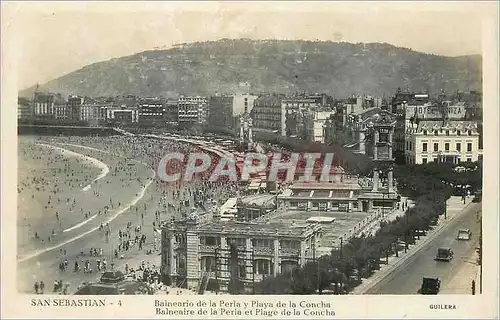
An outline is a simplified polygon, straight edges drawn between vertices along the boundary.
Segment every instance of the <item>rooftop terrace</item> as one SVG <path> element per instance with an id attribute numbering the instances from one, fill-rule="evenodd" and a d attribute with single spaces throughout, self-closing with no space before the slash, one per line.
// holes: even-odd
<path id="1" fill-rule="evenodd" d="M 331 223 L 322 225 L 322 237 L 320 246 L 331 247 L 338 244 L 338 239 L 350 230 L 357 226 L 368 215 L 363 212 L 329 212 L 309 211 L 309 212 L 298 210 L 290 210 L 283 214 L 275 217 L 271 219 L 270 223 L 283 223 L 289 225 L 300 225 L 306 223 L 308 219 L 316 217 L 316 221 L 320 216 L 321 219 L 332 218 L 336 219 Z"/>
<path id="2" fill-rule="evenodd" d="M 322 227 L 315 225 L 308 225 L 305 221 L 301 224 L 283 223 L 276 222 L 266 223 L 254 223 L 230 221 L 225 222 L 215 221 L 210 223 L 203 225 L 198 228 L 198 231 L 202 233 L 214 233 L 224 235 L 236 236 L 240 235 L 249 236 L 261 236 L 284 237 L 302 237 L 305 232 L 314 230 L 315 229 L 319 230 Z"/>

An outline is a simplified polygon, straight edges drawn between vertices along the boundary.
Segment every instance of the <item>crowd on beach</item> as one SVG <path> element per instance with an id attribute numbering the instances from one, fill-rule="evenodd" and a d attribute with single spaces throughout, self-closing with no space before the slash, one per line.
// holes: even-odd
<path id="1" fill-rule="evenodd" d="M 65 162 L 64 168 L 57 170 L 61 175 L 51 177 L 55 182 L 51 189 L 45 191 L 47 205 L 45 209 L 49 211 L 54 210 L 53 215 L 44 218 L 44 222 L 54 226 L 49 235 L 44 235 L 33 226 L 32 241 L 42 243 L 57 241 L 57 236 L 68 223 L 62 224 L 60 220 L 72 213 L 71 219 L 75 219 L 75 212 L 80 214 L 80 220 L 87 220 L 97 218 L 102 215 L 108 216 L 111 211 L 127 206 L 126 200 L 118 200 L 116 194 L 133 187 L 137 189 L 146 187 L 163 156 L 167 153 L 177 152 L 187 154 L 192 153 L 207 152 L 198 146 L 170 140 L 164 140 L 135 136 L 85 137 L 60 137 L 41 138 L 39 142 L 56 146 L 99 159 L 109 167 L 108 176 L 92 184 L 90 190 L 81 191 L 81 187 L 92 182 L 97 171 L 88 174 L 88 163 L 78 157 L 76 163 L 85 162 L 86 166 L 75 166 L 67 162 L 60 150 L 38 146 L 33 143 L 23 148 L 24 156 L 36 160 L 40 158 L 38 151 L 42 150 L 49 161 L 46 168 L 51 169 L 58 162 Z M 140 201 L 127 210 L 137 214 L 129 215 L 131 219 L 126 224 L 126 228 L 112 230 L 108 223 L 101 223 L 97 232 L 102 236 L 104 248 L 109 248 L 109 243 L 117 243 L 110 249 L 92 248 L 88 253 L 82 251 L 74 261 L 69 261 L 64 247 L 60 249 L 59 269 L 61 274 L 70 274 L 68 269 L 72 267 L 72 274 L 90 274 L 118 268 L 118 261 L 124 260 L 126 272 L 143 269 L 142 281 L 155 282 L 160 273 L 155 265 L 147 266 L 142 262 L 135 268 L 129 268 L 127 257 L 133 250 L 135 256 L 144 257 L 160 249 L 157 240 L 161 224 L 172 219 L 181 219 L 196 210 L 208 210 L 215 205 L 222 205 L 229 197 L 234 197 L 238 187 L 235 182 L 225 181 L 210 182 L 202 174 L 198 174 L 192 181 L 179 181 L 175 183 L 167 183 L 155 178 Z M 33 172 L 33 179 L 24 181 L 19 187 L 19 193 L 23 192 L 22 188 L 33 189 L 32 183 L 38 187 L 45 182 Z M 43 293 L 44 281 L 37 281 L 33 289 L 38 293 Z M 61 292 L 70 290 L 59 280 L 55 280 Z M 78 192 L 86 192 L 85 203 L 78 196 Z M 144 166 L 149 167 L 150 176 L 145 175 Z M 53 203 L 64 204 L 58 206 L 56 211 Z M 41 200 L 37 199 L 25 199 L 24 201 Z M 142 165 L 143 171 L 137 171 Z M 29 212 L 24 215 L 29 219 Z M 71 195 L 67 192 L 71 187 Z M 148 247 L 152 243 L 154 248 Z"/>

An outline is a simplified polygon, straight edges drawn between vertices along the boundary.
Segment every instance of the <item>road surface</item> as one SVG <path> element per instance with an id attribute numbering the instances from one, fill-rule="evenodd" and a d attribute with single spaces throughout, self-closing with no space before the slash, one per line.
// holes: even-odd
<path id="1" fill-rule="evenodd" d="M 472 203 L 463 209 L 466 211 L 459 213 L 457 217 L 441 230 L 438 235 L 412 256 L 386 278 L 365 293 L 366 294 L 416 294 L 421 285 L 423 277 L 427 276 L 440 278 L 442 282 L 441 287 L 446 286 L 448 281 L 450 281 L 463 263 L 472 263 L 468 260 L 472 252 L 478 245 L 480 233 L 480 224 L 477 218 L 477 214 L 481 209 L 481 203 Z M 440 262 L 433 260 L 439 247 L 450 247 L 454 252 L 454 258 L 449 262 Z M 471 229 L 472 235 L 471 240 L 467 241 L 460 241 L 456 240 L 456 233 L 459 228 Z"/>

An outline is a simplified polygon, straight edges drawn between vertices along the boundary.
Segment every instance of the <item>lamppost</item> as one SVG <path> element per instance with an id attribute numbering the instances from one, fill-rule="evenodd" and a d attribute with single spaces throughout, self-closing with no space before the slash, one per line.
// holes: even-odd
<path id="1" fill-rule="evenodd" d="M 447 208 L 448 204 L 446 199 L 444 205 L 445 206 L 444 214 L 444 218 L 446 221 L 447 217 Z"/>
<path id="2" fill-rule="evenodd" d="M 479 265 L 480 269 L 479 276 L 479 293 L 482 294 L 482 285 L 483 279 L 482 281 L 483 276 L 482 274 L 483 270 L 482 266 L 483 266 L 482 260 L 483 252 L 483 240 L 482 221 L 482 214 L 481 212 L 480 223 L 480 234 L 479 253 Z"/>
<path id="3" fill-rule="evenodd" d="M 408 222 L 409 218 L 408 213 L 405 214 L 406 218 L 406 229 L 407 229 L 405 233 L 405 253 L 407 253 L 408 247 L 408 239 L 409 231 L 408 226 L 409 220 Z"/>

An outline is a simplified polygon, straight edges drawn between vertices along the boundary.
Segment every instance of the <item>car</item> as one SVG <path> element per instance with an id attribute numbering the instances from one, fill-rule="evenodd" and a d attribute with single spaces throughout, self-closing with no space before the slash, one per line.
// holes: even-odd
<path id="1" fill-rule="evenodd" d="M 482 202 L 482 190 L 479 190 L 475 192 L 474 197 L 472 201 L 472 202 L 477 203 Z"/>
<path id="2" fill-rule="evenodd" d="M 440 290 L 440 286 L 441 282 L 439 278 L 437 277 L 423 277 L 422 282 L 421 288 L 418 291 L 419 294 L 428 295 L 436 295 L 438 294 Z"/>
<path id="3" fill-rule="evenodd" d="M 435 258 L 436 261 L 443 261 L 448 262 L 452 259 L 454 254 L 451 248 L 447 248 L 443 247 L 442 248 L 438 248 L 437 254 Z"/>
<path id="4" fill-rule="evenodd" d="M 459 229 L 457 233 L 457 235 L 456 239 L 459 240 L 463 240 L 467 241 L 471 239 L 471 233 L 470 229 Z"/>

